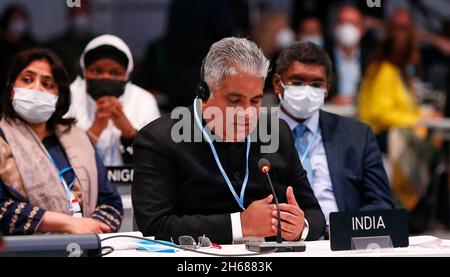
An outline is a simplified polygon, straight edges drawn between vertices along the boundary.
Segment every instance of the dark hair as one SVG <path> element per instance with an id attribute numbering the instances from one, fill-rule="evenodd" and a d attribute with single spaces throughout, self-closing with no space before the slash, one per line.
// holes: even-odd
<path id="1" fill-rule="evenodd" d="M 287 71 L 290 65 L 295 61 L 308 65 L 313 65 L 324 66 L 329 84 L 330 86 L 333 74 L 333 68 L 331 60 L 326 51 L 318 46 L 311 42 L 294 42 L 287 48 L 282 51 L 279 56 L 276 63 L 276 73 L 280 75 Z"/>
<path id="2" fill-rule="evenodd" d="M 391 62 L 403 70 L 409 63 L 414 53 L 417 49 L 416 40 L 416 35 L 413 27 L 407 28 L 395 28 L 394 26 L 388 25 L 386 29 L 386 37 L 378 47 L 375 52 L 373 59 L 378 62 L 385 61 L 389 61 Z M 406 48 L 398 49 L 396 37 L 400 32 L 405 32 L 407 36 L 406 39 L 408 43 L 404 44 L 408 46 Z"/>
<path id="3" fill-rule="evenodd" d="M 419 54 L 418 47 L 416 43 L 416 35 L 414 27 L 401 27 L 403 28 L 396 27 L 389 23 L 386 27 L 386 36 L 384 40 L 380 43 L 374 52 L 372 59 L 373 62 L 376 66 L 376 70 L 374 70 L 372 75 L 369 75 L 369 78 L 373 78 L 378 71 L 382 62 L 389 62 L 393 64 L 398 67 L 402 76 L 406 80 L 408 85 L 411 85 L 409 78 L 407 76 L 406 69 L 412 60 L 414 56 Z M 398 35 L 402 33 L 405 34 L 406 44 L 405 42 L 406 48 L 401 48 L 397 45 L 398 41 Z"/>
<path id="4" fill-rule="evenodd" d="M 58 87 L 59 94 L 55 112 L 46 123 L 48 130 L 54 130 L 57 125 L 62 125 L 70 127 L 75 123 L 75 119 L 62 117 L 68 112 L 71 103 L 70 84 L 67 74 L 60 60 L 56 54 L 50 50 L 44 49 L 31 49 L 19 53 L 13 60 L 9 69 L 6 86 L 3 94 L 2 105 L 0 116 L 9 119 L 18 119 L 23 121 L 15 111 L 12 106 L 12 94 L 15 82 L 22 71 L 34 61 L 44 60 L 50 63 L 52 75 Z"/>

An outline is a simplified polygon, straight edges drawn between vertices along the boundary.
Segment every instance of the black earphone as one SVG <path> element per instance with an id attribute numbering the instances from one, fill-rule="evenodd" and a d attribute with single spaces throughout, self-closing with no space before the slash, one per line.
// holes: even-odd
<path id="1" fill-rule="evenodd" d="M 204 69 L 206 58 L 205 58 L 202 63 L 201 70 L 201 75 L 200 73 L 201 80 L 196 89 L 196 93 L 199 99 L 205 101 L 209 99 L 211 93 L 208 85 L 205 80 L 205 74 Z"/>

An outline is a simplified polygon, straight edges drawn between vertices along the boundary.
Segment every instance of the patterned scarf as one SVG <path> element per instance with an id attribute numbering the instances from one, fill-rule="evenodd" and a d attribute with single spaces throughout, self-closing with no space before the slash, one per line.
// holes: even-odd
<path id="1" fill-rule="evenodd" d="M 45 147 L 37 136 L 28 125 L 20 121 L 1 119 L 0 128 L 4 132 L 7 142 L 0 138 L 0 176 L 2 180 L 13 192 L 17 192 L 33 206 L 56 212 L 70 215 L 67 197 L 57 171 Z M 77 127 L 68 128 L 63 126 L 57 126 L 55 132 L 75 173 L 76 179 L 74 187 L 72 191 L 81 203 L 84 217 L 89 217 L 96 207 L 98 194 L 98 181 L 94 147 L 85 133 Z"/>

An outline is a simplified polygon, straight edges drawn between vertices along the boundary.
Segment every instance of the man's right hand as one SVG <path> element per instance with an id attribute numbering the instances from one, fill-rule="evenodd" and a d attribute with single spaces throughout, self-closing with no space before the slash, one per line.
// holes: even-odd
<path id="1" fill-rule="evenodd" d="M 270 195 L 264 199 L 253 202 L 245 211 L 240 214 L 243 237 L 270 237 L 276 235 L 276 231 L 273 230 L 271 221 L 272 215 L 275 206 L 276 205 L 272 204 L 273 197 L 274 196 Z"/>

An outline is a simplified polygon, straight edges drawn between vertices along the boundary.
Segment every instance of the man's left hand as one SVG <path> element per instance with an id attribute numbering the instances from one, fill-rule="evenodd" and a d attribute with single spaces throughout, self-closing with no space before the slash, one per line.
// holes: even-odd
<path id="1" fill-rule="evenodd" d="M 288 187 L 286 192 L 287 200 L 287 204 L 285 203 L 280 204 L 280 215 L 282 231 L 282 236 L 284 240 L 291 241 L 298 241 L 301 237 L 304 227 L 304 212 L 300 208 L 295 198 L 294 192 L 292 187 Z M 272 229 L 277 230 L 278 223 L 277 218 L 278 217 L 276 207 L 272 213 Z"/>

